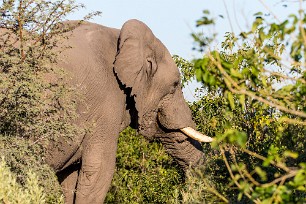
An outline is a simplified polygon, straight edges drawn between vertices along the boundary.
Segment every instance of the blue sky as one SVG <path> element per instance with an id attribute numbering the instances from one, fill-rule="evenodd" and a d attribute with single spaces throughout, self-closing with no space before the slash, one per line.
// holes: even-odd
<path id="1" fill-rule="evenodd" d="M 196 20 L 202 17 L 202 10 L 209 10 L 214 17 L 215 15 L 217 22 L 217 27 L 205 30 L 200 30 L 204 33 L 210 33 L 215 30 L 220 36 L 219 41 L 220 43 L 225 32 L 229 31 L 233 28 L 234 32 L 239 33 L 249 27 L 254 18 L 253 14 L 260 11 L 267 15 L 266 18 L 273 18 L 275 13 L 278 19 L 283 20 L 291 13 L 297 13 L 299 6 L 298 0 L 290 0 L 286 1 L 282 0 L 216 0 L 154 0 L 77 0 L 78 3 L 82 3 L 86 6 L 86 10 L 81 10 L 70 16 L 69 19 L 79 19 L 90 11 L 101 11 L 102 15 L 91 20 L 93 22 L 116 28 L 121 28 L 122 24 L 126 21 L 133 18 L 141 20 L 151 28 L 153 32 L 167 47 L 171 54 L 176 54 L 190 60 L 195 56 L 199 56 L 199 53 L 192 52 L 193 42 L 190 34 L 196 29 L 195 24 Z M 188 100 L 192 100 L 192 96 L 185 91 Z M 221 14 L 224 18 L 218 17 Z M 266 10 L 268 6 L 270 10 Z"/>
<path id="2" fill-rule="evenodd" d="M 202 15 L 202 11 L 206 9 L 210 11 L 212 16 L 216 16 L 218 25 L 215 29 L 221 36 L 227 31 L 231 31 L 230 20 L 233 26 L 235 32 L 239 32 L 251 24 L 252 19 L 254 19 L 253 14 L 259 11 L 262 11 L 267 14 L 270 12 L 257 0 L 201 0 L 203 1 L 195 0 L 77 0 L 77 2 L 85 4 L 87 10 L 82 10 L 77 12 L 69 18 L 79 19 L 88 12 L 97 10 L 102 11 L 102 15 L 93 19 L 92 21 L 110 27 L 120 28 L 124 22 L 130 19 L 135 18 L 144 22 L 152 29 L 154 33 L 166 46 L 172 54 L 177 54 L 187 59 L 191 59 L 193 55 L 192 50 L 192 39 L 190 33 L 195 29 L 195 23 Z M 271 0 L 267 1 L 263 1 L 280 19 L 284 19 L 288 14 L 298 10 L 299 4 L 291 0 L 287 3 L 280 0 Z M 224 3 L 225 1 L 229 14 L 228 18 Z M 224 16 L 223 19 L 217 16 L 220 15 Z M 208 30 L 203 30 L 205 32 L 212 32 Z M 285 3 L 288 7 L 284 7 Z"/>

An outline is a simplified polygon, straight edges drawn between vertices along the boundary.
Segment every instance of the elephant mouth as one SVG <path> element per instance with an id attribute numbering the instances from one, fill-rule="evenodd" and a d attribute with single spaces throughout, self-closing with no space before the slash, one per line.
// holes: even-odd
<path id="1" fill-rule="evenodd" d="M 186 136 L 191 138 L 200 142 L 212 142 L 213 140 L 214 139 L 210 137 L 206 135 L 205 135 L 191 127 L 186 126 L 186 127 L 181 128 L 177 128 L 174 130 L 179 130 L 186 135 Z M 166 122 L 163 121 L 166 121 L 162 118 L 164 118 L 163 114 L 159 111 L 157 114 L 157 117 L 160 125 L 165 128 L 171 131 L 171 129 L 172 125 L 170 125 Z"/>
<path id="2" fill-rule="evenodd" d="M 139 127 L 139 129 L 140 133 L 150 140 L 154 140 L 155 133 L 156 134 L 157 134 L 161 132 L 165 133 L 166 132 L 178 131 L 182 133 L 187 137 L 191 138 L 200 142 L 212 142 L 213 138 L 203 134 L 200 132 L 196 130 L 191 127 L 185 127 L 177 129 L 172 129 L 174 130 L 165 127 L 158 118 L 159 113 L 158 111 L 150 112 L 152 113 L 145 116 L 143 121 L 147 121 L 142 123 Z M 158 122 L 154 122 L 152 121 L 157 121 Z"/>

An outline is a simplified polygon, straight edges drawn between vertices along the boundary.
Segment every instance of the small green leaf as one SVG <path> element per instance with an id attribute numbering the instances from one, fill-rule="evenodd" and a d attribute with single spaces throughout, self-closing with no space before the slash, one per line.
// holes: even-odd
<path id="1" fill-rule="evenodd" d="M 231 109 L 234 110 L 235 108 L 234 98 L 231 92 L 228 92 L 227 95 L 228 100 L 230 104 Z"/>
<path id="2" fill-rule="evenodd" d="M 302 191 L 306 191 L 306 187 L 304 186 L 299 186 L 298 185 L 297 190 Z"/>
<path id="3" fill-rule="evenodd" d="M 267 176 L 266 172 L 261 169 L 260 167 L 256 166 L 254 170 L 255 170 L 255 171 L 260 177 L 262 181 L 266 181 L 267 180 Z"/>
<path id="4" fill-rule="evenodd" d="M 212 86 L 214 86 L 216 84 L 216 80 L 214 76 L 212 74 L 211 76 L 210 74 L 208 83 Z"/>
<path id="5" fill-rule="evenodd" d="M 245 96 L 246 95 L 242 94 L 240 95 L 239 96 L 239 101 L 243 110 L 245 109 Z"/>
<path id="6" fill-rule="evenodd" d="M 251 73 L 257 77 L 259 74 L 259 70 L 253 66 L 252 67 L 251 72 L 253 72 Z"/>
<path id="7" fill-rule="evenodd" d="M 263 21 L 262 17 L 258 16 L 257 16 L 255 21 L 254 21 L 252 25 L 252 30 L 251 28 L 252 32 L 254 32 L 258 29 L 259 25 L 262 25 Z"/>
<path id="8" fill-rule="evenodd" d="M 248 35 L 246 32 L 241 32 L 240 35 L 242 38 L 246 39 Z"/>
<path id="9" fill-rule="evenodd" d="M 241 79 L 243 78 L 243 76 L 240 72 L 235 69 L 230 69 L 230 74 L 235 77 Z"/>
<path id="10" fill-rule="evenodd" d="M 201 59 L 202 65 L 201 63 L 201 67 L 203 71 L 206 70 L 206 66 L 208 65 L 209 59 L 208 57 L 204 57 L 202 61 Z"/>
<path id="11" fill-rule="evenodd" d="M 259 31 L 259 38 L 261 41 L 262 42 L 267 38 L 266 34 L 264 32 L 262 27 Z"/>
<path id="12" fill-rule="evenodd" d="M 202 71 L 200 69 L 196 69 L 195 71 L 196 79 L 199 83 L 200 82 L 202 81 Z"/>
<path id="13" fill-rule="evenodd" d="M 237 144 L 241 146 L 241 147 L 245 147 L 245 145 L 247 141 L 247 136 L 245 132 L 238 132 L 237 135 Z"/>
<path id="14" fill-rule="evenodd" d="M 263 166 L 265 167 L 269 166 L 271 162 L 273 159 L 273 157 L 272 156 L 268 156 L 263 162 Z"/>
<path id="15" fill-rule="evenodd" d="M 210 75 L 208 71 L 207 71 L 202 75 L 202 79 L 204 83 L 208 83 L 209 78 L 209 74 Z"/>
<path id="16" fill-rule="evenodd" d="M 262 12 L 258 12 L 253 15 L 255 16 L 262 16 L 264 14 Z"/>
<path id="17" fill-rule="evenodd" d="M 302 169 L 301 171 L 300 169 L 294 178 L 294 184 L 297 186 L 301 185 L 305 185 L 306 183 L 306 175 L 304 170 Z"/>
<path id="18" fill-rule="evenodd" d="M 294 159 L 296 159 L 298 157 L 298 153 L 287 150 L 284 152 L 284 156 L 286 157 L 290 157 Z"/>
<path id="19" fill-rule="evenodd" d="M 266 77 L 262 77 L 261 80 L 264 87 L 267 87 L 267 81 Z"/>
<path id="20" fill-rule="evenodd" d="M 203 14 L 210 14 L 209 10 L 203 10 Z"/>
<path id="21" fill-rule="evenodd" d="M 241 201 L 243 195 L 244 195 L 241 191 L 238 195 L 238 201 Z"/>

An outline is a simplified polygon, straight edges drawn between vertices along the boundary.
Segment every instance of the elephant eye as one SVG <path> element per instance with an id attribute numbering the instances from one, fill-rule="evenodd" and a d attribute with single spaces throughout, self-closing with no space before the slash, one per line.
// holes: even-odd
<path id="1" fill-rule="evenodd" d="M 170 92 L 172 94 L 175 92 L 179 84 L 179 81 L 175 81 L 172 86 Z"/>

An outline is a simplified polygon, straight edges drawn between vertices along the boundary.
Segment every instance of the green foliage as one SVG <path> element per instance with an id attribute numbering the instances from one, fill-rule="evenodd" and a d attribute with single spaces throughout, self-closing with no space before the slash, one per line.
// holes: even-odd
<path id="1" fill-rule="evenodd" d="M 194 67 L 193 63 L 190 62 L 177 55 L 172 56 L 172 57 L 176 64 L 179 69 L 180 69 L 182 79 L 181 77 L 182 88 L 183 87 L 184 87 L 189 84 L 187 83 L 190 82 L 194 77 Z"/>
<path id="2" fill-rule="evenodd" d="M 209 94 L 199 93 L 203 98 L 192 103 L 191 108 L 199 130 L 211 136 L 216 136 L 211 146 L 206 144 L 204 145 L 207 160 L 201 171 L 203 173 L 195 175 L 194 180 L 207 181 L 207 174 L 212 183 L 203 182 L 202 193 L 194 198 L 193 202 L 198 203 L 210 193 L 214 194 L 225 202 L 236 203 L 306 203 L 305 171 L 306 99 L 306 91 L 305 69 L 306 57 L 305 12 L 301 9 L 299 15 L 290 15 L 287 21 L 276 23 L 269 23 L 260 12 L 256 14 L 251 30 L 242 33 L 238 36 L 232 33 L 227 33 L 220 49 L 216 50 L 206 49 L 208 45 L 205 41 L 199 43 L 200 38 L 193 38 L 197 43 L 199 51 L 207 50 L 203 57 L 194 60 L 194 71 L 196 79 L 202 83 L 204 88 L 209 90 Z M 214 21 L 207 21 L 199 26 L 206 26 L 214 23 Z M 209 19 L 207 12 L 204 19 Z M 214 39 L 215 35 L 210 38 Z"/>
<path id="3" fill-rule="evenodd" d="M 68 13 L 78 8 L 72 1 L 57 1 L 51 2 L 41 1 L 37 2 L 33 1 L 3 1 L 0 8 L 1 11 L 5 11 L 1 18 L 0 24 L 2 25 L 1 34 L 1 46 L 0 63 L 1 67 L 0 74 L 0 133 L 4 135 L 8 135 L 31 139 L 35 143 L 40 142 L 46 144 L 43 140 L 53 140 L 57 137 L 70 136 L 74 134 L 74 127 L 69 121 L 74 118 L 74 103 L 71 102 L 73 93 L 63 82 L 63 71 L 59 68 L 54 67 L 52 63 L 56 62 L 57 55 L 55 49 L 64 32 L 58 25 Z"/>
<path id="4" fill-rule="evenodd" d="M 303 31 L 296 35 L 300 41 L 294 41 L 289 50 L 292 61 L 287 62 L 282 56 L 289 53 L 285 53 L 287 50 L 285 46 L 290 43 L 289 38 L 293 31 L 299 29 L 298 21 L 295 20 L 291 23 L 287 20 L 279 24 L 274 23 L 268 24 L 262 16 L 257 16 L 255 20 L 251 31 L 242 33 L 238 38 L 232 33 L 226 33 L 225 40 L 222 44 L 222 51 L 215 50 L 208 53 L 202 58 L 195 60 L 196 77 L 198 81 L 202 81 L 207 86 L 211 89 L 216 89 L 221 90 L 229 102 L 232 109 L 235 108 L 234 98 L 238 99 L 239 104 L 244 108 L 247 97 L 252 98 L 262 103 L 280 110 L 284 112 L 304 118 L 306 117 L 304 110 L 306 105 L 305 101 L 305 70 L 303 64 L 305 61 L 304 42 L 301 33 L 303 33 L 305 28 L 301 29 Z M 284 83 L 286 80 L 289 85 L 280 87 L 279 83 Z M 291 68 L 287 64 L 292 62 Z M 292 55 L 293 52 L 300 53 Z M 269 100 L 270 96 L 274 100 Z"/>
<path id="5" fill-rule="evenodd" d="M 204 165 L 199 167 L 194 169 L 190 169 L 190 171 L 188 172 L 186 181 L 184 185 L 184 187 L 181 191 L 182 197 L 181 203 L 206 204 L 221 204 L 226 203 L 226 198 L 219 193 L 218 192 L 214 183 L 212 179 L 209 175 L 205 174 L 205 169 Z"/>
<path id="6" fill-rule="evenodd" d="M 0 163 L 0 203 L 25 204 L 31 204 L 54 203 L 64 203 L 63 197 L 59 197 L 51 202 L 50 201 L 50 195 L 44 191 L 43 187 L 39 185 L 39 178 L 36 174 L 29 170 L 25 175 L 26 177 L 25 183 L 22 187 L 17 181 L 17 176 L 10 170 L 3 157 Z"/>
<path id="7" fill-rule="evenodd" d="M 38 177 L 37 184 L 46 194 L 44 198 L 45 203 L 58 203 L 62 199 L 62 195 L 61 188 L 58 182 L 54 172 L 49 166 L 45 164 L 43 155 L 44 155 L 43 149 L 38 145 L 33 143 L 27 139 L 17 138 L 19 137 L 5 136 L 2 135 L 0 138 L 0 155 L 6 158 L 6 166 L 10 167 L 10 171 L 15 175 L 16 181 L 20 187 L 26 187 L 28 180 L 28 172 L 32 172 Z M 11 190 L 12 196 L 17 195 L 19 191 L 15 191 Z M 23 202 L 28 202 L 27 200 Z"/>
<path id="8" fill-rule="evenodd" d="M 180 198 L 180 189 L 182 188 L 183 178 L 182 172 L 178 168 L 170 156 L 166 153 L 161 144 L 156 142 L 148 143 L 145 139 L 129 127 L 120 134 L 118 148 L 116 169 L 111 188 L 104 203 L 177 203 Z"/>
<path id="9" fill-rule="evenodd" d="M 57 203 L 62 202 L 61 190 L 54 173 L 45 163 L 45 150 L 49 143 L 56 140 L 60 137 L 70 138 L 82 131 L 71 122 L 76 118 L 75 108 L 76 92 L 65 85 L 64 80 L 65 75 L 62 69 L 53 65 L 57 60 L 58 54 L 68 47 L 61 47 L 61 42 L 67 38 L 66 29 L 61 24 L 68 14 L 84 6 L 76 4 L 74 0 L 52 1 L 32 1 L 28 0 L 10 1 L 3 0 L 0 4 L 0 128 L 0 155 L 5 157 L 6 163 L 11 172 L 3 165 L 4 173 L 10 175 L 11 179 L 7 181 L 2 177 L 0 182 L 8 186 L 2 201 L 6 203 Z M 92 13 L 87 18 L 98 13 Z M 33 188 L 28 186 L 33 184 Z"/>
<path id="10" fill-rule="evenodd" d="M 217 34 L 215 33 L 211 36 L 204 35 L 202 32 L 197 32 L 199 33 L 193 33 L 191 34 L 194 40 L 195 44 L 194 50 L 198 50 L 199 52 L 203 52 L 205 47 L 212 43 Z M 206 27 L 215 23 L 215 19 L 211 18 L 210 17 L 210 13 L 208 10 L 204 10 L 203 12 L 203 16 L 201 19 L 197 20 L 196 25 L 197 27 L 205 25 Z"/>

